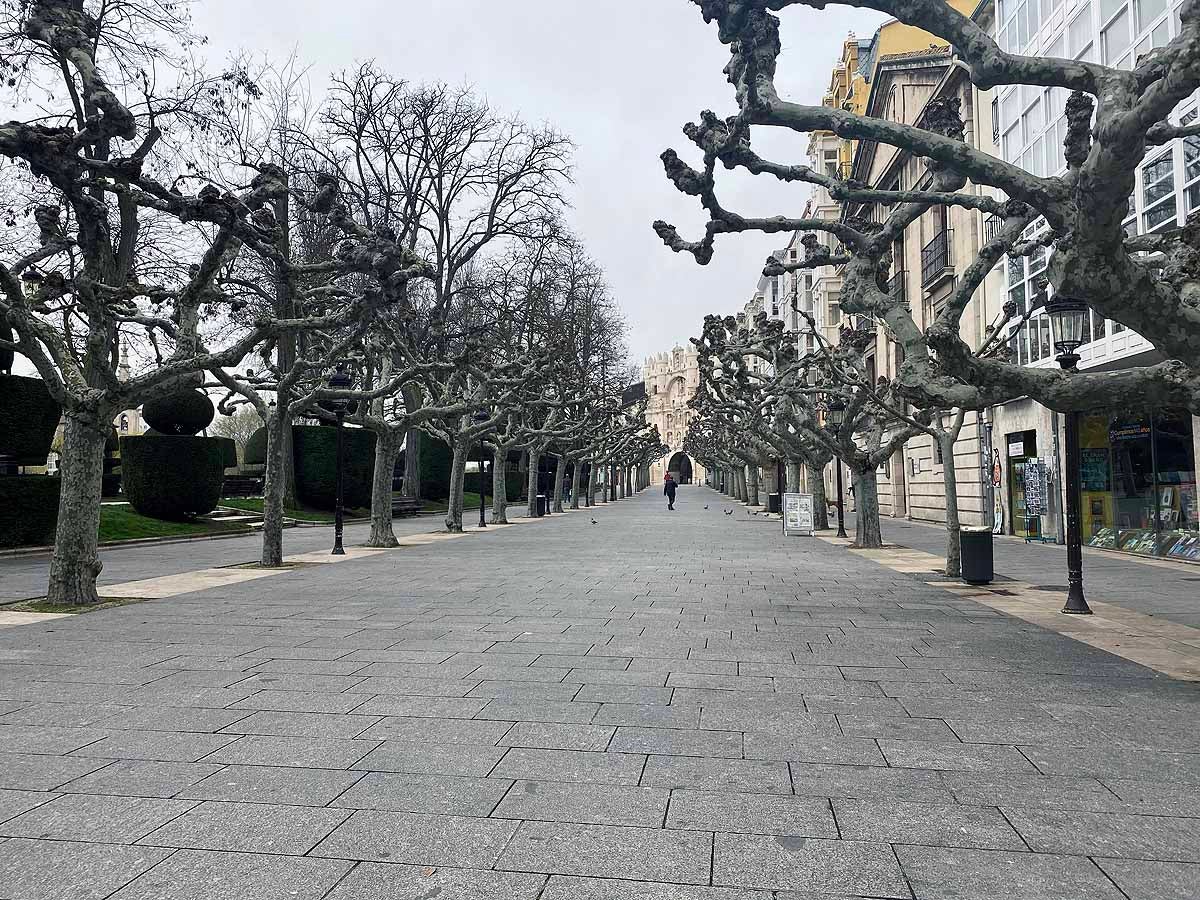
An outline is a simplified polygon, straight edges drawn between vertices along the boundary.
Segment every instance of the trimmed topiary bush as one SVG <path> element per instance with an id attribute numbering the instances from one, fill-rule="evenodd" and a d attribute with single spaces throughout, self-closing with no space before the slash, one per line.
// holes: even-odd
<path id="1" fill-rule="evenodd" d="M 62 479 L 52 476 L 20 475 L 16 476 L 0 476 L 0 547 L 44 545 L 52 542 L 56 525 Z"/>
<path id="2" fill-rule="evenodd" d="M 220 437 L 216 437 L 211 439 L 219 441 L 222 447 L 224 458 L 225 469 L 236 468 L 238 464 L 236 443 L 232 438 Z"/>
<path id="3" fill-rule="evenodd" d="M 142 408 L 143 419 L 152 429 L 165 435 L 196 435 L 211 424 L 215 415 L 215 408 L 206 394 L 196 390 L 187 390 L 149 401 Z"/>
<path id="4" fill-rule="evenodd" d="M 336 502 L 336 428 L 297 425 L 293 427 L 293 443 L 297 493 L 302 504 L 316 509 L 332 510 Z M 370 505 L 376 437 L 371 430 L 359 428 L 343 428 L 344 448 L 343 468 L 344 476 L 344 503 L 347 508 L 364 508 Z"/>
<path id="5" fill-rule="evenodd" d="M 6 374 L 10 373 L 15 360 L 15 352 L 11 348 L 0 346 L 0 374 Z M 14 335 L 10 327 L 4 319 L 0 316 L 0 341 L 14 341 Z"/>
<path id="6" fill-rule="evenodd" d="M 434 501 L 447 499 L 449 495 L 450 472 L 452 461 L 452 451 L 447 443 L 431 435 L 422 432 L 421 438 L 420 455 L 421 495 L 425 499 Z"/>
<path id="7" fill-rule="evenodd" d="M 526 479 L 523 473 L 516 471 L 507 471 L 506 476 L 506 496 L 508 500 L 512 501 L 524 496 L 526 488 Z M 479 474 L 475 472 L 466 472 L 464 483 L 464 491 L 470 493 L 479 493 Z M 489 471 L 485 472 L 484 481 L 486 488 L 486 493 L 490 501 L 493 489 L 493 479 L 489 464 Z"/>
<path id="8" fill-rule="evenodd" d="M 267 439 L 267 431 L 265 426 L 254 431 L 248 440 L 243 453 L 243 464 L 248 466 L 255 465 L 265 465 L 266 461 Z"/>
<path id="9" fill-rule="evenodd" d="M 225 467 L 225 452 L 220 439 L 173 435 L 143 436 L 137 437 L 123 437 L 120 441 L 123 493 L 136 511 L 149 517 L 178 521 L 191 519 L 208 513 L 215 509 L 220 499 Z"/>
<path id="10" fill-rule="evenodd" d="M 9 462 L 24 466 L 45 466 L 61 414 L 60 405 L 51 397 L 42 379 L 11 375 L 0 375 L 0 457 L 7 457 Z"/>

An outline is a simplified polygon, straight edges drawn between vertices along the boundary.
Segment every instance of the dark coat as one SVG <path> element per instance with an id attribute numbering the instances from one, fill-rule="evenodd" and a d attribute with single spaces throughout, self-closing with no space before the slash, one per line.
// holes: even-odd
<path id="1" fill-rule="evenodd" d="M 664 495 L 665 495 L 673 499 L 676 495 L 677 483 L 672 479 L 665 481 L 664 490 Z"/>

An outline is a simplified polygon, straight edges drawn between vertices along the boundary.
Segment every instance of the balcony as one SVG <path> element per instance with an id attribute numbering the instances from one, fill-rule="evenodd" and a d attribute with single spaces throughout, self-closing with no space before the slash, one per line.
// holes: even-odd
<path id="1" fill-rule="evenodd" d="M 944 278 L 953 275 L 953 270 L 950 251 L 952 230 L 946 229 L 937 233 L 924 247 L 921 254 L 922 287 L 928 290 Z"/>
<path id="2" fill-rule="evenodd" d="M 1003 225 L 1003 219 L 997 215 L 991 214 L 984 219 L 984 241 L 988 242 L 994 239 L 999 233 Z"/>
<path id="3" fill-rule="evenodd" d="M 887 293 L 892 300 L 902 305 L 907 303 L 905 279 L 906 273 L 902 270 L 895 273 L 889 280 L 887 284 Z"/>

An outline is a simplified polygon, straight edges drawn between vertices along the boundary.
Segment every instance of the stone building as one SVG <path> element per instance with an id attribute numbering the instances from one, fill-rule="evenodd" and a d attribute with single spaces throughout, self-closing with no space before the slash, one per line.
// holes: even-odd
<path id="1" fill-rule="evenodd" d="M 649 423 L 657 426 L 661 436 L 671 452 L 651 466 L 652 484 L 661 484 L 669 470 L 681 484 L 702 482 L 705 474 L 703 466 L 683 452 L 682 447 L 688 425 L 694 413 L 687 407 L 699 384 L 698 354 L 677 344 L 671 351 L 658 353 L 646 359 L 642 371 L 647 397 L 646 419 Z"/>

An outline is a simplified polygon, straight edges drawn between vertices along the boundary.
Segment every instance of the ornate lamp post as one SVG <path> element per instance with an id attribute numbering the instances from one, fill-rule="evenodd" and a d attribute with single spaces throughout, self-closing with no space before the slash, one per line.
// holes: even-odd
<path id="1" fill-rule="evenodd" d="M 844 509 L 842 463 L 839 456 L 835 456 L 836 464 L 837 512 L 838 528 L 836 536 L 840 538 L 848 538 L 844 525 Z M 829 403 L 828 410 L 829 421 L 835 430 L 840 430 L 845 418 L 845 402 L 839 398 L 835 398 Z"/>
<path id="2" fill-rule="evenodd" d="M 1070 411 L 1065 414 L 1066 466 L 1066 501 L 1065 505 L 1068 578 L 1068 596 L 1062 612 L 1069 614 L 1092 614 L 1084 596 L 1082 571 L 1080 456 L 1079 411 Z M 1089 310 L 1087 303 L 1077 298 L 1057 294 L 1046 304 L 1046 312 L 1050 319 L 1057 361 L 1065 373 L 1075 373 L 1080 359 L 1076 351 L 1083 342 L 1083 333 Z"/>
<path id="3" fill-rule="evenodd" d="M 485 447 L 484 436 L 481 432 L 479 442 L 479 489 L 480 495 L 479 518 L 479 528 L 486 528 L 485 513 L 485 501 L 486 493 L 485 470 L 484 453 Z M 474 413 L 474 422 L 479 423 L 486 422 L 489 418 L 489 412 L 481 410 Z"/>
<path id="4" fill-rule="evenodd" d="M 329 401 L 337 418 L 336 461 L 335 539 L 334 546 L 331 555 L 344 555 L 343 540 L 344 512 L 343 443 L 343 431 L 344 419 L 349 407 L 349 400 L 339 398 Z M 345 362 L 338 362 L 335 371 L 328 379 L 328 387 L 332 390 L 347 390 L 352 386 L 353 380 Z"/>

